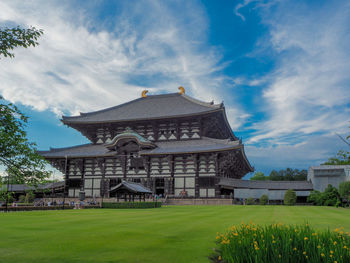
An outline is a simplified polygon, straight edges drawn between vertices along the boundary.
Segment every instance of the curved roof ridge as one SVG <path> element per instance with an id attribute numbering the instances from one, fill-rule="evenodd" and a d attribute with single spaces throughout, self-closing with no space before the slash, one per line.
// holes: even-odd
<path id="1" fill-rule="evenodd" d="M 87 116 L 99 113 L 105 112 L 111 110 L 116 109 L 121 107 L 132 103 L 139 100 L 143 99 L 145 99 L 141 97 L 121 104 L 114 106 L 99 110 L 85 113 L 81 112 L 80 111 L 80 115 L 74 116 L 62 116 L 62 120 L 67 119 L 71 119 L 78 118 L 83 116 Z"/>
<path id="2" fill-rule="evenodd" d="M 214 104 L 210 102 L 206 102 L 196 99 L 185 94 L 178 94 L 180 95 L 184 98 L 194 103 L 199 104 L 199 105 L 208 107 L 216 109 L 221 108 L 223 105 L 223 103 L 218 104 Z"/>
<path id="3" fill-rule="evenodd" d="M 87 144 L 82 144 L 73 146 L 63 147 L 58 148 L 50 147 L 49 151 L 51 151 L 51 152 L 63 150 L 70 149 L 78 148 L 84 146 L 93 145 L 95 144 L 89 143 L 85 143 Z M 37 151 L 40 152 L 46 152 L 44 151 Z"/>

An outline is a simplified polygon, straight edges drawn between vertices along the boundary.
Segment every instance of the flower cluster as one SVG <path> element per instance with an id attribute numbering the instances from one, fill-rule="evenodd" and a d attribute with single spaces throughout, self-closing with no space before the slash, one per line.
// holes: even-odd
<path id="1" fill-rule="evenodd" d="M 233 226 L 225 233 L 217 233 L 216 239 L 217 245 L 215 254 L 211 257 L 214 262 L 262 262 L 282 262 L 286 263 L 291 262 L 324 262 L 341 263 L 350 262 L 350 232 L 345 232 L 343 228 L 338 228 L 333 231 L 315 231 L 308 224 L 298 225 L 293 225 L 275 224 L 262 226 L 251 223 L 247 224 L 243 223 L 238 226 Z"/>

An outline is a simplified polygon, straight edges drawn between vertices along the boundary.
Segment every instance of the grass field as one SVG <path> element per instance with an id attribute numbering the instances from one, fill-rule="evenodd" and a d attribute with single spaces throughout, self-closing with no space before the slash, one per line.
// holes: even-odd
<path id="1" fill-rule="evenodd" d="M 153 209 L 118 210 L 110 209 L 98 209 L 55 211 L 38 211 L 32 212 L 0 213 L 0 262 L 40 263 L 45 262 L 128 262 L 177 262 L 210 262 L 207 258 L 215 244 L 216 232 L 222 232 L 233 224 L 238 224 L 242 222 L 266 223 L 279 222 L 294 224 L 308 222 L 317 229 L 332 229 L 343 226 L 346 231 L 350 231 L 350 209 L 323 207 L 248 206 L 176 206 Z"/>

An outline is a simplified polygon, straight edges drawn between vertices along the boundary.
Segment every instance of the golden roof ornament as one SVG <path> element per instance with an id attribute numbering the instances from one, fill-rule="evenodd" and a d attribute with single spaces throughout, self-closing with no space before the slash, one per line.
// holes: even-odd
<path id="1" fill-rule="evenodd" d="M 179 94 L 185 94 L 185 91 L 184 87 L 180 86 L 178 89 L 180 90 Z"/>
<path id="2" fill-rule="evenodd" d="M 143 99 L 144 98 L 148 96 L 146 95 L 148 92 L 148 90 L 143 90 L 141 95 Z"/>

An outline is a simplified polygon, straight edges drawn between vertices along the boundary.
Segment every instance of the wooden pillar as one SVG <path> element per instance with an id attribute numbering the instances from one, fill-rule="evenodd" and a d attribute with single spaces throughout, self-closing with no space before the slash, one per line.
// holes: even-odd
<path id="1" fill-rule="evenodd" d="M 199 170 L 200 158 L 199 154 L 195 154 L 194 157 L 195 173 L 195 197 L 198 198 L 199 198 Z"/>
<path id="2" fill-rule="evenodd" d="M 217 183 L 215 185 L 215 197 L 220 197 L 220 189 L 218 183 L 220 175 L 219 170 L 219 153 L 214 153 L 213 155 L 215 162 L 215 174 Z"/>

